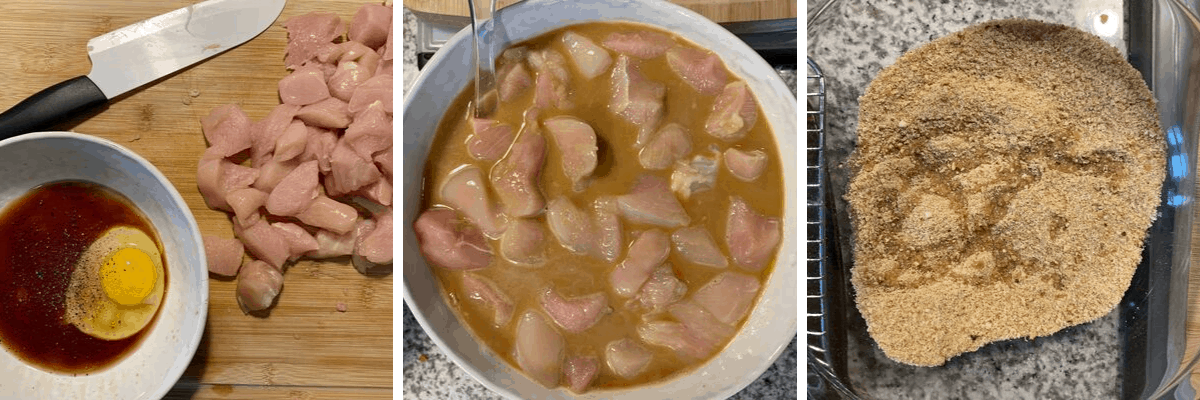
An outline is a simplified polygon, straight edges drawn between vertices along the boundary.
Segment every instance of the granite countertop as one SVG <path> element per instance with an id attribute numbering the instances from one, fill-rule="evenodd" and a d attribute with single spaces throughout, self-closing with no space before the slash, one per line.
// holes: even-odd
<path id="1" fill-rule="evenodd" d="M 808 56 L 818 64 L 826 78 L 827 133 L 826 150 L 832 194 L 836 200 L 841 238 L 849 237 L 843 197 L 848 177 L 845 162 L 854 147 L 859 98 L 872 79 L 885 67 L 894 63 L 905 51 L 977 23 L 995 19 L 1020 17 L 1073 26 L 1096 34 L 1125 53 L 1124 3 L 1120 0 L 953 1 L 949 0 L 877 2 L 862 0 L 846 0 L 834 3 L 808 29 Z M 1084 399 L 1118 398 L 1120 393 L 1118 315 L 1117 309 L 1098 320 L 1066 329 L 1051 336 L 1028 340 L 1019 339 L 990 344 L 978 351 L 951 359 L 945 366 L 932 368 L 906 366 L 887 359 L 866 334 L 864 321 L 852 312 L 847 326 L 851 332 L 847 347 L 849 384 L 875 399 Z M 1107 24 L 1101 24 L 1100 14 L 1106 14 Z M 820 6 L 809 2 L 809 12 Z M 847 247 L 841 253 L 849 255 Z"/>
<path id="2" fill-rule="evenodd" d="M 403 391 L 405 399 L 502 399 L 472 378 L 456 365 L 433 343 L 405 304 L 403 308 Z M 797 399 L 797 341 L 794 337 L 783 354 L 754 382 L 731 398 L 735 399 Z M 416 39 L 412 29 L 416 23 L 415 17 L 408 9 L 404 9 L 404 42 L 402 59 L 403 79 L 402 95 L 408 92 L 419 73 L 414 45 Z M 796 69 L 776 68 L 778 72 L 795 94 L 797 89 Z"/>

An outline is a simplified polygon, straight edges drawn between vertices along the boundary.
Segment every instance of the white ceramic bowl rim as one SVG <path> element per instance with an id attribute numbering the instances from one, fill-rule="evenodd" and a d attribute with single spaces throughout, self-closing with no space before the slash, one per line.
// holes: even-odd
<path id="1" fill-rule="evenodd" d="M 747 81 L 763 109 L 775 135 L 780 154 L 794 156 L 796 135 L 796 99 L 771 67 L 738 38 L 709 20 L 685 8 L 666 2 L 635 0 L 533 0 L 515 4 L 498 12 L 502 25 L 500 48 L 562 26 L 600 20 L 613 18 L 610 13 L 621 14 L 615 19 L 646 24 L 673 32 L 720 54 L 727 68 Z M 627 390 L 592 391 L 577 397 L 584 398 L 662 397 L 667 392 L 674 398 L 725 398 L 736 393 L 759 377 L 783 351 L 796 333 L 796 236 L 797 229 L 796 186 L 800 180 L 789 156 L 784 156 L 785 195 L 784 235 L 774 271 L 763 289 L 762 297 L 742 329 L 721 354 L 691 373 L 664 381 Z M 429 286 L 429 267 L 417 248 L 411 225 L 418 213 L 422 172 L 405 173 L 403 214 L 404 218 L 405 274 L 403 293 L 411 311 L 430 337 L 458 366 L 491 390 L 510 398 L 571 398 L 575 396 L 564 388 L 548 390 L 533 382 L 479 345 L 444 304 L 436 284 Z M 468 64 L 470 31 L 469 27 L 455 34 L 426 66 L 405 98 L 404 171 L 423 171 L 430 139 L 407 133 L 416 126 L 437 126 L 445 109 L 441 99 L 423 92 L 431 90 L 449 91 L 451 99 L 464 89 L 469 74 L 460 75 L 439 70 Z M 731 363 L 728 370 L 716 370 L 714 364 Z"/>
<path id="2" fill-rule="evenodd" d="M 166 295 L 156 320 L 136 348 L 119 361 L 102 370 L 78 377 L 45 371 L 24 363 L 0 345 L 0 398 L 86 398 L 161 399 L 180 378 L 194 355 L 204 330 L 208 306 L 207 265 L 197 224 L 186 203 L 168 179 L 148 161 L 118 144 L 99 137 L 71 132 L 39 132 L 21 135 L 0 141 L 0 154 L 13 146 L 51 148 L 61 152 L 62 158 L 40 154 L 17 155 L 24 159 L 6 159 L 0 169 L 7 174 L 13 169 L 21 171 L 22 177 L 0 176 L 0 184 L 15 179 L 25 179 L 16 185 L 0 185 L 0 210 L 38 185 L 60 180 L 85 180 L 108 186 L 133 201 L 151 221 L 164 247 L 170 273 Z M 120 176 L 120 181 L 145 183 L 152 194 L 131 193 L 95 177 Z M 89 168 L 85 171 L 68 169 L 73 165 L 83 165 L 98 160 L 80 160 L 87 157 L 98 158 L 108 168 Z M 31 165 L 67 165 L 65 172 L 42 170 L 28 171 Z"/>

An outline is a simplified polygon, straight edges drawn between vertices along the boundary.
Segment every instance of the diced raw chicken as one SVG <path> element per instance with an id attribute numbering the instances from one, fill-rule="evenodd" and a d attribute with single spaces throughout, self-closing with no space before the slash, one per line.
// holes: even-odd
<path id="1" fill-rule="evenodd" d="M 351 40 L 360 42 L 373 49 L 382 46 L 386 42 L 392 19 L 392 9 L 386 6 L 378 4 L 366 4 L 359 8 L 351 22 L 347 36 Z"/>
<path id="2" fill-rule="evenodd" d="M 615 199 L 610 196 L 603 196 L 593 201 L 593 220 L 597 239 L 593 248 L 593 252 L 596 256 L 609 262 L 615 262 L 621 255 L 624 245 L 622 241 L 621 225 L 618 216 L 620 211 Z"/>
<path id="3" fill-rule="evenodd" d="M 682 323 L 667 321 L 650 321 L 638 325 L 636 329 L 641 340 L 651 345 L 667 347 L 673 350 L 684 359 L 698 360 L 707 357 L 714 349 L 712 344 L 706 343 L 696 338 Z"/>
<path id="4" fill-rule="evenodd" d="M 713 52 L 679 46 L 666 51 L 666 57 L 668 65 L 683 81 L 703 95 L 717 95 L 726 84 L 728 75 L 720 59 Z"/>
<path id="5" fill-rule="evenodd" d="M 686 200 L 695 193 L 709 190 L 714 187 L 719 167 L 719 152 L 713 156 L 695 155 L 690 162 L 680 161 L 676 162 L 674 171 L 671 176 L 671 190 L 678 194 Z"/>
<path id="6" fill-rule="evenodd" d="M 385 43 L 382 47 L 376 50 L 380 53 L 382 60 L 393 60 L 393 28 L 392 24 L 388 24 L 388 34 Z"/>
<path id="7" fill-rule="evenodd" d="M 550 74 L 542 72 L 537 74 L 535 83 L 534 106 L 538 108 L 556 108 L 562 110 L 573 109 L 573 103 L 568 96 L 568 89 L 565 81 L 559 81 Z"/>
<path id="8" fill-rule="evenodd" d="M 566 69 L 566 59 L 560 52 L 547 48 L 542 50 L 529 52 L 527 60 L 537 74 L 547 74 L 559 82 L 567 82 L 569 79 L 569 73 Z"/>
<path id="9" fill-rule="evenodd" d="M 242 228 L 239 224 L 235 224 L 235 233 L 242 241 L 248 253 L 260 260 L 278 269 L 282 269 L 290 254 L 290 248 L 284 234 L 261 218 Z"/>
<path id="10" fill-rule="evenodd" d="M 689 300 L 685 300 L 674 304 L 668 307 L 669 314 L 685 326 L 699 344 L 715 347 L 731 337 L 735 332 L 732 327 L 723 323 L 702 307 Z"/>
<path id="11" fill-rule="evenodd" d="M 305 254 L 319 249 L 319 244 L 314 236 L 308 232 L 302 227 L 296 224 L 288 222 L 275 222 L 270 225 L 282 233 L 289 246 L 290 253 L 289 260 L 294 260 L 299 258 Z"/>
<path id="12" fill-rule="evenodd" d="M 290 104 L 302 106 L 316 103 L 330 97 L 324 74 L 318 67 L 309 65 L 300 67 L 280 80 L 278 84 L 280 98 L 284 104 Z"/>
<path id="13" fill-rule="evenodd" d="M 198 170 L 197 186 L 208 206 L 213 209 L 232 211 L 226 199 L 227 195 L 232 191 L 248 187 L 257 179 L 260 173 L 257 169 L 234 164 L 223 158 L 201 159 Z"/>
<path id="14" fill-rule="evenodd" d="M 390 181 L 393 175 L 392 166 L 392 147 L 389 147 L 375 155 L 373 159 L 376 164 L 382 173 L 384 173 L 388 180 Z"/>
<path id="15" fill-rule="evenodd" d="M 709 267 L 724 268 L 728 266 L 728 261 L 726 257 L 718 247 L 713 237 L 703 226 L 693 226 L 678 229 L 673 232 L 671 236 L 675 251 L 690 263 Z"/>
<path id="16" fill-rule="evenodd" d="M 541 315 L 535 311 L 530 310 L 523 313 L 518 320 L 514 347 L 518 366 L 527 374 L 545 387 L 552 388 L 558 386 L 562 363 L 565 356 L 565 342 L 561 334 Z"/>
<path id="17" fill-rule="evenodd" d="M 275 151 L 272 158 L 280 160 L 288 160 L 300 155 L 305 149 L 309 135 L 308 129 L 302 121 L 294 120 L 278 139 L 274 147 Z"/>
<path id="18" fill-rule="evenodd" d="M 655 225 L 666 227 L 678 227 L 687 225 L 691 220 L 678 200 L 668 187 L 666 181 L 659 177 L 652 175 L 641 175 L 629 193 L 617 197 L 617 202 L 623 215 L 631 222 Z"/>
<path id="19" fill-rule="evenodd" d="M 745 82 L 737 81 L 726 85 L 717 98 L 711 112 L 705 122 L 705 130 L 712 136 L 727 142 L 739 141 L 754 125 L 758 116 L 756 101 Z"/>
<path id="20" fill-rule="evenodd" d="M 393 76 L 389 74 L 376 75 L 359 85 L 355 90 L 349 102 L 348 111 L 352 114 L 356 115 L 362 111 L 368 106 L 376 101 L 380 101 L 384 107 L 384 110 L 389 114 L 393 114 L 393 103 L 392 94 Z"/>
<path id="21" fill-rule="evenodd" d="M 244 226 L 249 226 L 262 215 L 257 211 L 266 203 L 268 197 L 268 193 L 252 188 L 242 188 L 229 192 L 226 196 L 226 201 L 232 209 L 235 215 L 236 221 Z"/>
<path id="22" fill-rule="evenodd" d="M 351 121 L 351 117 L 347 109 L 348 105 L 345 101 L 332 97 L 301 107 L 295 117 L 303 121 L 308 125 L 332 129 L 342 129 L 348 127 Z"/>
<path id="23" fill-rule="evenodd" d="M 583 77 L 589 80 L 601 75 L 612 64 L 612 59 L 608 52 L 589 39 L 574 32 L 568 31 L 562 35 L 560 40 L 567 50 L 571 60 Z"/>
<path id="24" fill-rule="evenodd" d="M 435 208 L 426 211 L 419 216 L 413 225 L 421 251 L 428 261 L 440 267 L 455 270 L 469 270 L 485 268 L 490 265 L 493 253 L 486 239 L 477 227 L 460 219 L 455 211 L 443 208 Z M 321 232 L 318 232 L 318 241 L 321 237 Z"/>
<path id="25" fill-rule="evenodd" d="M 492 321 L 494 326 L 501 327 L 507 325 L 512 318 L 514 311 L 514 306 L 510 297 L 497 287 L 495 283 L 486 277 L 473 273 L 463 273 L 463 286 L 465 298 L 481 307 L 492 312 Z"/>
<path id="26" fill-rule="evenodd" d="M 467 138 L 466 145 L 469 154 L 475 159 L 485 161 L 495 161 L 500 159 L 508 150 L 514 139 L 514 128 L 510 125 L 502 123 L 496 120 L 486 119 L 471 119 L 473 134 Z"/>
<path id="27" fill-rule="evenodd" d="M 371 104 L 350 123 L 343 138 L 351 148 L 360 156 L 366 159 L 371 159 L 374 154 L 390 147 L 393 138 L 392 125 L 392 120 L 383 109 L 382 103 L 378 102 Z"/>
<path id="28" fill-rule="evenodd" d="M 587 295 L 570 298 L 564 298 L 552 289 L 542 290 L 540 297 L 540 304 L 553 321 L 564 330 L 571 333 L 580 333 L 595 325 L 604 316 L 613 311 L 608 305 L 607 297 L 601 291 Z"/>
<path id="29" fill-rule="evenodd" d="M 645 145 L 650 134 L 657 128 L 662 116 L 666 91 L 665 84 L 648 80 L 627 56 L 620 55 L 612 69 L 611 77 L 612 87 L 612 95 L 609 106 L 609 110 L 635 126 L 638 131 L 635 147 L 641 147 Z"/>
<path id="30" fill-rule="evenodd" d="M 259 173 L 251 185 L 255 188 L 267 192 L 272 191 L 277 184 L 301 163 L 301 158 L 294 157 L 286 160 L 278 160 L 271 156 L 267 156 L 259 170 Z"/>
<path id="31" fill-rule="evenodd" d="M 332 42 L 336 38 L 344 34 L 346 30 L 345 24 L 335 13 L 319 12 L 313 12 L 293 17 L 284 22 L 284 26 L 288 31 L 288 44 L 286 52 L 285 66 L 290 69 L 295 69 L 307 61 L 314 59 L 322 45 Z"/>
<path id="32" fill-rule="evenodd" d="M 291 125 L 300 106 L 291 104 L 278 104 L 258 124 L 258 129 L 252 130 L 255 134 L 252 140 L 251 162 L 256 167 L 260 166 L 265 157 L 275 151 L 279 139 Z"/>
<path id="33" fill-rule="evenodd" d="M 373 221 L 367 219 L 356 221 L 352 230 L 341 234 L 336 233 L 323 229 L 318 229 L 314 235 L 318 245 L 317 249 L 303 254 L 307 257 L 318 259 L 353 255 L 359 237 L 363 236 L 375 227 Z"/>
<path id="34" fill-rule="evenodd" d="M 560 196 L 552 199 L 547 203 L 546 220 L 552 234 L 564 248 L 575 254 L 585 254 L 591 251 L 594 239 L 593 235 L 594 229 L 589 215 L 574 205 L 567 197 Z"/>
<path id="35" fill-rule="evenodd" d="M 527 89 L 533 86 L 533 79 L 522 62 L 514 62 L 504 66 L 497 74 L 499 80 L 498 89 L 499 98 L 503 102 L 511 101 L 521 94 Z"/>
<path id="36" fill-rule="evenodd" d="M 363 197 L 381 206 L 392 206 L 392 194 L 393 186 L 385 179 L 379 179 L 373 183 L 363 187 L 357 193 Z"/>
<path id="37" fill-rule="evenodd" d="M 564 364 L 563 369 L 568 389 L 575 393 L 583 393 L 587 388 L 596 376 L 599 368 L 599 362 L 595 357 L 587 356 L 574 356 L 567 359 Z"/>
<path id="38" fill-rule="evenodd" d="M 657 57 L 661 55 L 675 44 L 670 37 L 659 33 L 648 31 L 635 31 L 629 33 L 615 32 L 610 34 L 602 43 L 603 46 L 611 50 L 637 58 L 646 59 Z"/>
<path id="39" fill-rule="evenodd" d="M 355 89 L 364 82 L 374 76 L 375 66 L 368 66 L 356 61 L 342 61 L 337 64 L 337 68 L 333 75 L 328 78 L 327 83 L 331 96 L 344 102 L 348 102 L 351 98 Z M 377 64 L 378 60 L 373 58 Z"/>
<path id="40" fill-rule="evenodd" d="M 204 234 L 203 239 L 204 246 L 209 272 L 222 276 L 232 277 L 237 275 L 243 260 L 244 248 L 243 243 L 236 239 L 205 235 Z"/>
<path id="41" fill-rule="evenodd" d="M 729 148 L 724 153 L 725 164 L 733 176 L 740 180 L 749 182 L 755 180 L 761 175 L 765 168 L 767 163 L 767 157 L 765 153 L 760 150 L 753 150 L 749 152 L 745 152 L 734 148 Z"/>
<path id="42" fill-rule="evenodd" d="M 268 213 L 279 216 L 295 216 L 306 210 L 313 200 L 318 197 L 319 173 L 317 167 L 317 161 L 313 160 L 301 164 L 294 169 L 279 182 L 271 192 L 265 203 Z"/>
<path id="43" fill-rule="evenodd" d="M 582 191 L 587 186 L 589 179 L 597 164 L 597 140 L 594 130 L 586 123 L 574 117 L 568 116 L 559 116 L 546 119 L 543 123 L 547 131 L 551 134 L 562 157 L 562 169 L 564 173 L 571 181 L 576 192 Z"/>
<path id="44" fill-rule="evenodd" d="M 338 196 L 353 192 L 380 179 L 381 175 L 371 159 L 363 157 L 354 151 L 345 140 L 339 140 L 335 146 L 330 158 L 331 172 L 325 176 L 324 185 L 327 195 Z"/>
<path id="45" fill-rule="evenodd" d="M 654 269 L 648 280 L 643 284 L 637 298 L 642 306 L 652 311 L 656 311 L 664 309 L 669 305 L 681 300 L 687 292 L 687 286 L 677 278 L 670 264 L 662 264 Z"/>
<path id="46" fill-rule="evenodd" d="M 643 232 L 635 238 L 629 246 L 626 258 L 614 268 L 610 276 L 610 283 L 618 296 L 629 297 L 635 295 L 652 274 L 655 268 L 665 262 L 670 251 L 669 239 L 663 231 L 656 229 L 652 229 Z"/>
<path id="47" fill-rule="evenodd" d="M 448 205 L 463 214 L 467 219 L 480 228 L 485 235 L 490 238 L 498 238 L 505 229 L 507 222 L 505 217 L 497 210 L 488 193 L 482 173 L 478 167 L 472 165 L 463 167 L 451 173 L 440 189 L 441 195 Z"/>
<path id="48" fill-rule="evenodd" d="M 737 272 L 726 271 L 718 275 L 696 291 L 692 297 L 692 301 L 709 311 L 716 319 L 728 325 L 733 326 L 744 317 L 751 307 L 760 287 L 760 283 L 757 277 Z"/>
<path id="49" fill-rule="evenodd" d="M 237 291 L 238 304 L 245 313 L 267 309 L 271 306 L 282 289 L 283 277 L 280 270 L 262 261 L 256 260 L 250 260 L 241 267 L 238 274 Z"/>
<path id="50" fill-rule="evenodd" d="M 746 270 L 753 272 L 761 271 L 774 254 L 781 237 L 780 219 L 766 217 L 751 209 L 740 197 L 732 196 L 730 200 L 729 212 L 726 227 L 726 244 L 734 263 Z"/>
<path id="51" fill-rule="evenodd" d="M 506 214 L 517 217 L 530 216 L 540 212 L 545 204 L 538 183 L 545 157 L 546 147 L 544 136 L 537 132 L 536 126 L 527 128 L 519 134 L 506 156 L 496 163 L 491 171 L 490 178 L 494 190 L 504 206 Z"/>
<path id="52" fill-rule="evenodd" d="M 682 125 L 675 123 L 669 123 L 659 129 L 639 151 L 638 158 L 642 167 L 651 170 L 661 170 L 671 167 L 678 160 L 682 159 L 692 151 L 690 135 Z"/>
<path id="53" fill-rule="evenodd" d="M 353 229 L 358 216 L 356 210 L 349 205 L 335 201 L 324 195 L 318 195 L 304 211 L 298 214 L 296 218 L 308 225 L 329 230 L 336 233 L 344 233 Z"/>
<path id="54" fill-rule="evenodd" d="M 332 154 L 337 145 L 338 139 L 337 134 L 330 130 L 316 127 L 309 127 L 309 136 L 304 153 L 299 158 L 300 161 L 307 161 L 313 159 L 318 160 L 318 164 L 319 170 L 323 173 L 328 173 L 331 169 L 331 162 Z"/>
<path id="55" fill-rule="evenodd" d="M 642 373 L 652 359 L 652 353 L 643 345 L 634 340 L 628 338 L 624 338 L 610 342 L 606 347 L 605 352 L 606 363 L 610 370 L 617 375 L 627 379 L 631 379 Z"/>
<path id="56" fill-rule="evenodd" d="M 247 115 L 234 103 L 215 107 L 206 117 L 201 118 L 201 124 L 203 132 L 210 145 L 218 150 L 222 156 L 228 157 L 251 147 L 252 137 L 250 127 L 251 123 Z"/>
<path id="57" fill-rule="evenodd" d="M 543 248 L 545 233 L 540 223 L 535 220 L 527 219 L 515 219 L 500 237 L 501 255 L 506 259 L 517 264 L 531 266 L 539 266 L 545 262 L 545 254 Z"/>

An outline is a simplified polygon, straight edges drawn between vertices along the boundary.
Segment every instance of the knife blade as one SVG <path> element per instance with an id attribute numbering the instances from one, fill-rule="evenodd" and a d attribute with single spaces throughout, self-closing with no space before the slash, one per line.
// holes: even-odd
<path id="1" fill-rule="evenodd" d="M 71 117 L 100 107 L 115 97 L 249 41 L 267 29 L 280 15 L 287 0 L 210 0 L 181 8 L 98 36 L 87 41 L 87 50 L 93 67 L 87 75 L 76 77 L 47 88 L 20 102 L 0 115 L 0 140 L 25 133 L 43 130 Z"/>

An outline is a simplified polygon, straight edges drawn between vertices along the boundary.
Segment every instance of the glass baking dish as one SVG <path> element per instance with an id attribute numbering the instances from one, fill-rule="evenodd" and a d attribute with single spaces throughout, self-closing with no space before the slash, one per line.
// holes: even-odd
<path id="1" fill-rule="evenodd" d="M 809 148 L 809 162 L 820 159 L 822 168 L 810 169 L 809 182 L 826 182 L 823 192 L 809 188 L 809 210 L 823 216 L 809 222 L 809 251 L 825 251 L 809 266 L 808 297 L 808 395 L 809 399 L 966 398 L 1051 398 L 1192 399 L 1197 396 L 1190 380 L 1200 344 L 1200 333 L 1188 335 L 1188 320 L 1200 325 L 1200 306 L 1189 307 L 1190 272 L 1196 149 L 1200 133 L 1200 73 L 1191 75 L 1191 68 L 1200 64 L 1200 51 L 1193 51 L 1197 34 L 1188 18 L 1166 0 L 1115 2 L 1084 0 L 1066 2 L 1065 11 L 1011 6 L 972 10 L 968 4 L 954 10 L 904 1 L 893 5 L 864 4 L 847 0 L 828 8 L 828 18 L 811 18 L 809 55 L 815 62 L 808 74 L 821 67 L 822 79 L 809 79 Z M 1157 217 L 1144 244 L 1142 260 L 1126 294 L 1117 308 L 1097 321 L 1071 327 L 1047 337 L 1002 341 L 954 358 L 939 368 L 906 366 L 887 359 L 866 332 L 865 324 L 854 305 L 850 279 L 852 233 L 844 199 L 848 180 L 845 160 L 854 149 L 858 98 L 881 67 L 892 64 L 898 56 L 869 44 L 896 38 L 871 29 L 914 29 L 904 14 L 940 13 L 946 26 L 931 27 L 895 45 L 905 50 L 978 22 L 1007 17 L 1023 17 L 1071 25 L 1100 35 L 1126 54 L 1130 63 L 1141 72 L 1158 101 L 1162 127 L 1166 130 L 1168 163 Z M 877 64 L 865 70 L 833 53 L 864 43 L 871 49 L 853 56 Z M 890 14 L 907 23 L 861 29 L 862 18 L 885 19 Z M 1110 17 L 1122 22 L 1117 28 L 1102 24 Z M 857 32 L 838 37 L 838 28 Z M 1185 6 L 1195 11 L 1198 1 L 1190 1 Z M 819 37 L 832 31 L 833 40 Z"/>

